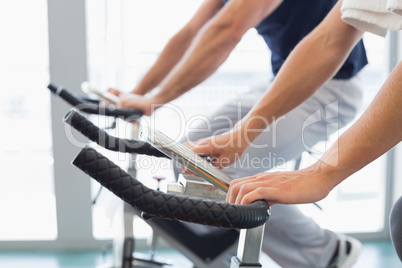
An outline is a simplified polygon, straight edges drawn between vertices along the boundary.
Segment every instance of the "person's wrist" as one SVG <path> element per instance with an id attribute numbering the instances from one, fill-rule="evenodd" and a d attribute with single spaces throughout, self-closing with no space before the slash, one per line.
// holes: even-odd
<path id="1" fill-rule="evenodd" d="M 250 144 L 250 142 L 247 137 L 243 130 L 243 128 L 239 127 L 240 128 L 235 128 L 231 131 L 232 139 L 233 142 L 232 143 L 235 148 L 236 148 L 235 153 L 239 155 L 240 157 Z"/>
<path id="2" fill-rule="evenodd" d="M 324 159 L 320 159 L 314 164 L 310 167 L 315 176 L 316 176 L 320 178 L 320 182 L 323 184 L 322 188 L 326 188 L 326 190 L 328 193 L 341 182 L 346 178 L 345 174 L 343 170 L 339 165 L 335 165 L 331 162 L 329 162 Z"/>
<path id="3" fill-rule="evenodd" d="M 151 114 L 166 104 L 161 98 L 160 96 L 148 94 L 144 96 L 144 101 L 145 99 L 146 106 L 148 109 L 149 114 Z"/>
<path id="4" fill-rule="evenodd" d="M 253 145 L 253 142 L 255 138 L 259 135 L 254 129 L 250 129 L 247 121 L 245 120 L 241 120 L 234 126 L 232 131 L 234 136 L 236 140 L 236 144 L 239 149 L 239 151 L 244 152 L 248 147 Z"/>
<path id="5" fill-rule="evenodd" d="M 253 116 L 247 115 L 235 125 L 233 129 L 237 132 L 238 132 L 238 135 L 241 139 L 243 146 L 247 147 L 251 145 L 257 136 L 258 137 L 269 125 L 269 124 L 266 119 L 260 116 Z"/>
<path id="6" fill-rule="evenodd" d="M 138 110 L 142 111 L 143 115 L 148 116 L 152 114 L 152 100 L 148 98 L 145 96 L 129 93 L 122 93 L 120 96 L 120 100 L 117 106 L 120 108 L 127 109 L 131 109 Z"/>
<path id="7" fill-rule="evenodd" d="M 143 96 L 148 92 L 144 89 L 141 89 L 143 88 L 137 86 L 137 88 L 136 86 L 133 90 L 132 89 L 130 93 Z"/>
<path id="8" fill-rule="evenodd" d="M 145 115 L 150 116 L 156 109 L 154 104 L 152 98 L 146 97 L 148 96 L 143 96 L 142 106 L 141 108 L 144 114 Z"/>

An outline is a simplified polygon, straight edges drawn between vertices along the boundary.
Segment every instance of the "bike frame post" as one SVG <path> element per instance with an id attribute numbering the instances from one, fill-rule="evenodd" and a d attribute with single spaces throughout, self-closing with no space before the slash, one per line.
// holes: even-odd
<path id="1" fill-rule="evenodd" d="M 253 268 L 257 267 L 261 268 L 262 266 L 259 261 L 263 238 L 265 224 L 258 227 L 250 229 L 242 229 L 240 232 L 238 247 L 237 256 L 233 257 L 231 261 L 231 265 L 230 268 Z"/>

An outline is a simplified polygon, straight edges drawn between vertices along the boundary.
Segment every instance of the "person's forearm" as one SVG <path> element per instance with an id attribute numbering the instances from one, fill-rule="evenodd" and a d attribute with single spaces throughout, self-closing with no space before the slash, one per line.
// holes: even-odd
<path id="1" fill-rule="evenodd" d="M 193 43 L 180 62 L 175 66 L 173 70 L 161 84 L 159 93 L 154 97 L 155 103 L 164 104 L 178 97 L 199 84 L 215 72 L 218 68 L 227 58 L 232 50 L 240 40 L 240 37 L 232 38 L 229 27 L 205 27 L 195 38 Z"/>
<path id="2" fill-rule="evenodd" d="M 245 32 L 259 23 L 279 6 L 282 0 L 261 1 L 259 0 L 248 1 L 234 0 L 227 3 L 218 13 L 213 19 L 209 21 L 194 39 L 190 47 L 179 63 L 175 66 L 171 73 L 163 80 L 160 86 L 160 92 L 154 98 L 154 102 L 161 104 L 166 103 L 176 98 L 202 82 L 217 70 L 220 65 L 227 59 L 233 49 L 238 43 Z"/>
<path id="3" fill-rule="evenodd" d="M 402 101 L 402 63 L 401 61 L 381 89 L 369 107 L 358 121 L 346 131 L 322 158 L 315 165 L 317 171 L 324 175 L 323 177 L 332 180 L 327 184 L 332 188 L 351 175 L 389 150 L 402 140 L 402 111 L 401 107 Z"/>
<path id="4" fill-rule="evenodd" d="M 188 29 L 183 29 L 172 37 L 162 51 L 158 58 L 136 87 L 131 93 L 142 95 L 147 93 L 159 85 L 159 84 L 168 74 L 172 69 L 180 60 L 185 52 L 188 48 L 194 36 Z"/>
<path id="5" fill-rule="evenodd" d="M 158 86 L 168 75 L 183 57 L 191 44 L 194 38 L 202 27 L 212 18 L 213 18 L 223 5 L 222 1 L 218 0 L 204 0 L 196 12 L 189 21 L 179 32 L 174 35 L 164 48 L 156 61 L 151 68 L 133 91 L 131 93 L 143 95 Z"/>
<path id="6" fill-rule="evenodd" d="M 344 62 L 356 43 L 360 40 L 363 33 L 346 24 L 341 20 L 339 9 L 335 6 L 334 8 L 324 21 L 308 36 L 299 43 L 288 57 L 275 78 L 271 86 L 262 98 L 242 121 L 235 127 L 241 132 L 238 136 L 243 138 L 246 144 L 251 142 L 276 119 L 290 111 L 308 98 L 327 81 L 334 76 Z"/>

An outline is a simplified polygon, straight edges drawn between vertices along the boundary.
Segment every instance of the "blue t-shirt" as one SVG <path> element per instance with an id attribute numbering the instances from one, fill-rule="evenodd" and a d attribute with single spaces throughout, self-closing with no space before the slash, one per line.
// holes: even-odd
<path id="1" fill-rule="evenodd" d="M 338 0 L 284 0 L 282 4 L 270 15 L 261 22 L 256 28 L 258 32 L 264 39 L 271 52 L 271 58 L 272 70 L 275 76 L 289 54 L 302 38 L 309 34 L 325 17 Z M 352 51 L 344 64 L 333 78 L 345 79 L 353 77 L 368 63 L 364 46 L 363 41 L 359 41 Z M 230 0 L 221 0 L 225 3 Z"/>

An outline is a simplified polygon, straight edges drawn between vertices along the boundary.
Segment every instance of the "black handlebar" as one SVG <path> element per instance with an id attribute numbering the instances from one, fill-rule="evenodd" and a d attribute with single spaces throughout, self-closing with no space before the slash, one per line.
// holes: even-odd
<path id="1" fill-rule="evenodd" d="M 75 108 L 80 110 L 86 113 L 103 115 L 107 116 L 120 117 L 125 120 L 135 120 L 139 118 L 143 115 L 142 111 L 129 109 L 124 109 L 112 108 L 100 105 L 99 106 L 99 101 L 81 97 L 71 92 L 65 88 L 51 83 L 48 85 L 48 89 L 55 94 L 59 96 L 68 103 L 75 107 Z"/>
<path id="2" fill-rule="evenodd" d="M 112 136 L 107 133 L 96 126 L 77 110 L 73 108 L 65 115 L 64 121 L 77 130 L 86 137 L 91 140 L 95 142 L 99 145 L 109 150 L 130 153 L 134 153 L 158 157 L 163 157 L 167 158 L 167 156 L 158 150 L 153 147 L 148 143 L 144 141 L 132 139 L 123 139 Z"/>
<path id="3" fill-rule="evenodd" d="M 86 146 L 77 156 L 72 163 L 130 205 L 152 217 L 191 222 L 221 227 L 241 229 L 257 227 L 265 223 L 269 217 L 269 206 L 267 202 L 263 201 L 258 201 L 249 205 L 237 205 L 209 200 L 174 195 L 152 190 L 144 185 L 94 149 Z"/>

